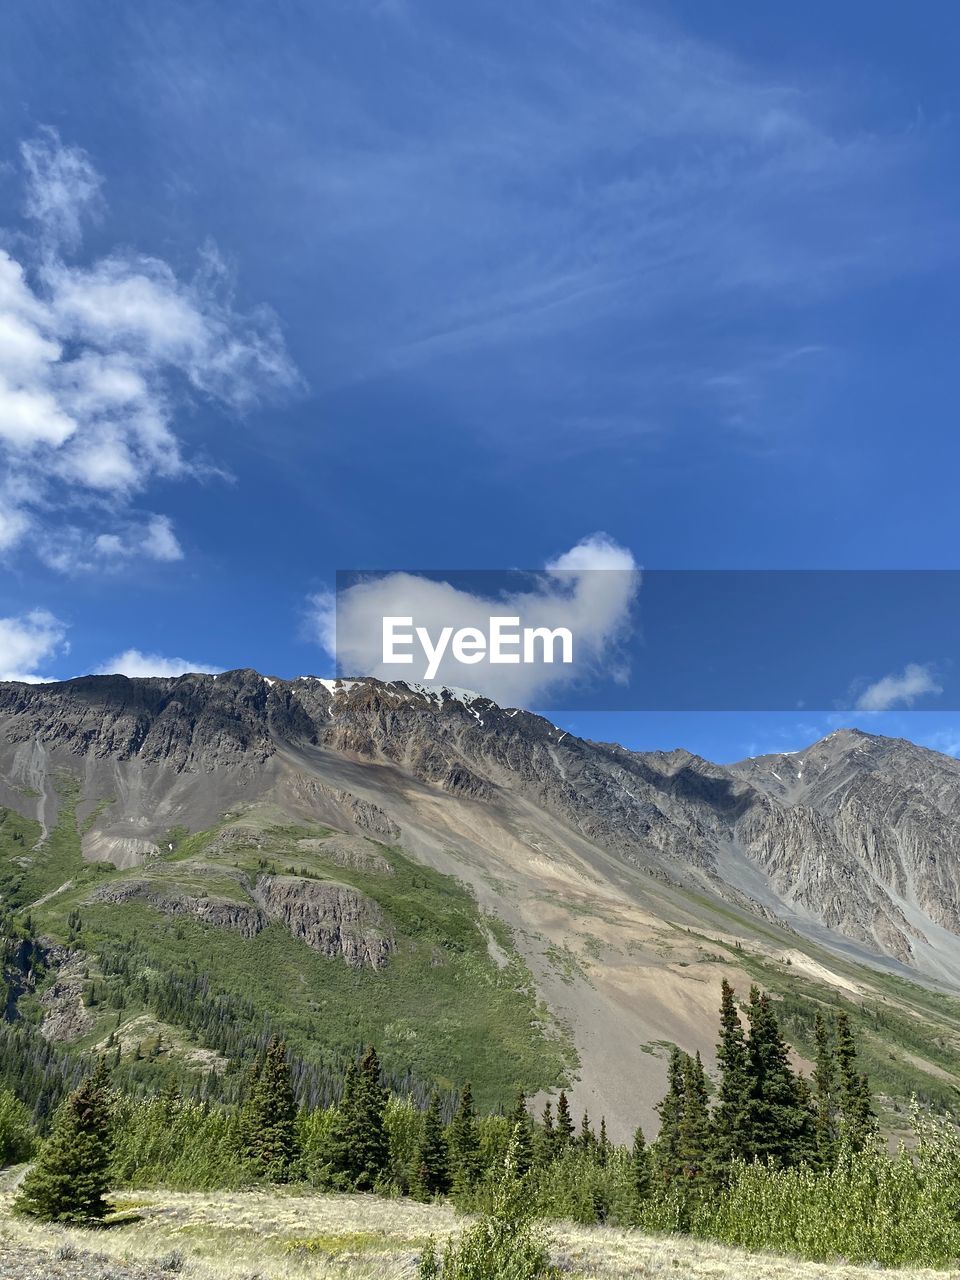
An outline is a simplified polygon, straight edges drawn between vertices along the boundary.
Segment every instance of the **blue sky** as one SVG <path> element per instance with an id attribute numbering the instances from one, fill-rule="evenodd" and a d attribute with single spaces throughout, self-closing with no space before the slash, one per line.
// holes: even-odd
<path id="1" fill-rule="evenodd" d="M 0 106 L 1 383 L 0 663 L 6 673 L 61 677 L 100 668 L 127 653 L 215 668 L 249 665 L 284 676 L 328 669 L 311 602 L 331 587 L 337 568 L 539 567 L 599 531 L 652 568 L 951 568 L 956 566 L 958 201 L 957 8 L 935 2 L 907 21 L 899 3 L 806 4 L 418 3 L 399 0 L 266 4 L 19 3 L 5 9 Z M 798 745 L 831 727 L 832 716 L 575 714 L 570 728 L 643 746 L 686 745 L 719 758 Z M 859 716 L 863 727 L 957 748 L 960 721 L 907 683 L 886 711 Z M 890 669 L 862 673 L 877 681 L 952 654 L 904 652 Z"/>

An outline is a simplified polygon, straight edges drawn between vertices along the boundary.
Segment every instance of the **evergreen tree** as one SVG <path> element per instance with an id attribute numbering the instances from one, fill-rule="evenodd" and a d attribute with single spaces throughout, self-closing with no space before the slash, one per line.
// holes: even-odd
<path id="1" fill-rule="evenodd" d="M 558 1098 L 556 1120 L 556 1143 L 558 1152 L 561 1152 L 570 1146 L 574 1137 L 574 1126 L 567 1097 L 565 1091 L 561 1090 Z"/>
<path id="2" fill-rule="evenodd" d="M 748 1158 L 749 1149 L 747 1110 L 748 1086 L 747 1055 L 744 1031 L 738 1014 L 733 987 L 724 979 L 721 984 L 720 1039 L 717 1048 L 717 1058 L 720 1074 L 717 1104 L 713 1113 L 711 1147 L 709 1165 L 714 1181 L 723 1181 L 732 1160 Z"/>
<path id="3" fill-rule="evenodd" d="M 241 1148 L 259 1178 L 272 1182 L 283 1182 L 288 1180 L 297 1157 L 296 1108 L 284 1041 L 274 1035 L 261 1059 L 256 1064 L 251 1075 L 249 1091 L 241 1110 L 240 1121 Z"/>
<path id="4" fill-rule="evenodd" d="M 699 1053 L 693 1058 L 684 1054 L 683 1069 L 683 1105 L 679 1128 L 678 1155 L 684 1178 L 689 1182 L 698 1179 L 701 1175 L 707 1162 L 710 1142 L 710 1125 L 709 1106 L 706 1079 Z"/>
<path id="5" fill-rule="evenodd" d="M 668 1081 L 667 1092 L 657 1107 L 661 1121 L 660 1130 L 654 1148 L 655 1160 L 658 1174 L 663 1181 L 670 1182 L 682 1174 L 682 1164 L 680 1153 L 681 1131 L 685 1097 L 685 1054 L 675 1047 L 671 1052 L 668 1068 Z"/>
<path id="6" fill-rule="evenodd" d="M 381 1067 L 375 1049 L 371 1046 L 358 1064 L 351 1066 L 346 1073 L 343 1095 L 327 1143 L 330 1166 L 337 1180 L 357 1190 L 371 1190 L 387 1170 L 389 1158 L 389 1141 L 384 1122 L 386 1093 L 381 1082 Z"/>
<path id="7" fill-rule="evenodd" d="M 443 1123 L 439 1095 L 434 1091 L 423 1119 L 422 1131 L 417 1153 L 415 1186 L 418 1197 L 426 1200 L 438 1195 L 444 1195 L 449 1192 L 451 1185 L 450 1162 L 446 1136 Z"/>
<path id="8" fill-rule="evenodd" d="M 512 1165 L 515 1175 L 520 1178 L 526 1175 L 532 1167 L 534 1158 L 534 1143 L 532 1126 L 523 1091 L 519 1089 L 514 1107 L 508 1118 L 512 1134 L 512 1150 L 513 1160 Z"/>
<path id="9" fill-rule="evenodd" d="M 832 1166 L 836 1155 L 837 1137 L 834 1117 L 836 1085 L 836 1062 L 823 1016 L 818 1012 L 816 1016 L 814 1032 L 816 1047 L 815 1064 L 813 1076 L 815 1107 L 815 1138 L 818 1164 L 828 1167 Z"/>
<path id="10" fill-rule="evenodd" d="M 539 1138 L 539 1159 L 541 1164 L 549 1164 L 556 1156 L 556 1133 L 551 1102 L 548 1098 L 543 1110 Z"/>
<path id="11" fill-rule="evenodd" d="M 809 1094 L 790 1067 L 787 1046 L 783 1039 L 769 996 L 753 986 L 748 1007 L 749 1032 L 747 1043 L 747 1064 L 749 1079 L 747 1114 L 750 1158 L 773 1162 L 780 1167 L 788 1167 L 811 1159 L 815 1152 L 814 1118 L 808 1103 Z"/>
<path id="12" fill-rule="evenodd" d="M 649 1197 L 651 1186 L 650 1153 L 642 1129 L 638 1126 L 634 1135 L 631 1153 L 631 1164 L 630 1168 L 633 1194 L 637 1208 Z"/>
<path id="13" fill-rule="evenodd" d="M 844 1137 L 854 1150 L 861 1150 L 878 1127 L 867 1076 L 858 1070 L 856 1045 L 846 1011 L 840 1011 L 836 1018 L 835 1053 L 838 1081 L 838 1105 Z"/>
<path id="14" fill-rule="evenodd" d="M 603 1167 L 607 1165 L 610 1152 L 610 1144 L 607 1133 L 605 1120 L 605 1116 L 601 1115 L 601 1119 L 599 1135 L 597 1143 L 597 1155 L 599 1164 Z"/>
<path id="15" fill-rule="evenodd" d="M 596 1139 L 592 1130 L 587 1110 L 585 1109 L 582 1117 L 579 1135 L 578 1136 L 578 1144 L 581 1150 L 586 1153 L 593 1151 L 596 1145 Z"/>
<path id="16" fill-rule="evenodd" d="M 47 1221 L 84 1225 L 102 1220 L 109 1208 L 105 1198 L 113 1143 L 113 1101 L 105 1062 L 101 1059 L 97 1068 L 65 1101 L 58 1111 L 51 1136 L 43 1148 L 37 1162 L 24 1179 L 15 1203 L 16 1211 Z"/>
<path id="17" fill-rule="evenodd" d="M 452 1171 L 452 1180 L 455 1189 L 470 1189 L 476 1184 L 481 1174 L 480 1139 L 470 1084 L 466 1083 L 462 1091 L 458 1107 L 449 1130 L 448 1141 Z"/>

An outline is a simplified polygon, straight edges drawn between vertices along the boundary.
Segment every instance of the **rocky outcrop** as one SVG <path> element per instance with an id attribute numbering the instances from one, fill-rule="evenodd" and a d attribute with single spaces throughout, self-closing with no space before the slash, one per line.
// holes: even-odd
<path id="1" fill-rule="evenodd" d="M 55 970 L 55 977 L 38 998 L 43 1014 L 40 1029 L 46 1039 L 55 1042 L 68 1042 L 77 1039 L 91 1030 L 95 1024 L 94 1013 L 84 1005 L 84 993 L 89 983 L 84 973 L 89 960 L 85 953 L 52 947 L 48 953 L 48 961 Z"/>
<path id="2" fill-rule="evenodd" d="M 394 946 L 394 940 L 384 928 L 383 916 L 379 905 L 352 887 L 300 877 L 263 875 L 258 879 L 256 889 L 257 897 L 270 917 L 281 921 L 295 937 L 301 938 L 308 946 L 326 956 L 341 957 L 354 967 L 383 968 Z"/>
<path id="3" fill-rule="evenodd" d="M 253 904 L 195 891 L 185 887 L 159 885 L 149 880 L 130 880 L 101 887 L 90 896 L 92 901 L 118 905 L 138 899 L 163 914 L 189 916 L 202 922 L 234 930 L 246 938 L 253 938 L 269 923 L 263 912 Z"/>
<path id="4" fill-rule="evenodd" d="M 161 884 L 143 877 L 99 887 L 91 896 L 91 901 L 119 905 L 137 900 L 166 915 L 190 917 L 200 922 L 235 931 L 248 940 L 257 936 L 269 923 L 278 922 L 312 949 L 330 958 L 341 958 L 354 968 L 383 968 L 396 945 L 377 903 L 352 887 L 307 877 L 263 874 L 249 890 L 250 900 L 244 901 L 198 891 L 190 885 Z"/>

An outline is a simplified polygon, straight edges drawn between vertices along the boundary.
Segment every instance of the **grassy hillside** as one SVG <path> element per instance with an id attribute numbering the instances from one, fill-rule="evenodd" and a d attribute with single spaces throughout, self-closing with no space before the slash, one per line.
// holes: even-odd
<path id="1" fill-rule="evenodd" d="M 564 1082 L 575 1065 L 573 1051 L 538 1002 L 529 975 L 501 922 L 482 915 L 468 890 L 452 878 L 415 864 L 397 851 L 366 841 L 354 867 L 324 849 L 332 833 L 323 827 L 291 826 L 263 813 L 192 836 L 172 831 L 168 855 L 132 872 L 118 872 L 108 864 L 85 864 L 67 787 L 59 825 L 38 848 L 38 825 L 8 813 L 0 826 L 4 889 L 12 905 L 31 914 L 35 930 L 61 943 L 82 947 L 89 955 L 82 992 L 90 1025 L 75 1042 L 83 1049 L 119 1042 L 123 1054 L 155 1054 L 158 1030 L 161 1050 L 178 1050 L 175 1027 L 187 1031 L 186 1043 L 228 1049 L 269 1026 L 282 1029 L 295 1053 L 305 1061 L 337 1067 L 363 1043 L 376 1042 L 390 1074 L 455 1088 L 469 1078 L 482 1106 L 506 1102 L 516 1085 L 529 1093 Z M 276 921 L 251 939 L 230 928 L 158 909 L 143 900 L 96 902 L 94 891 L 136 880 L 154 894 L 215 899 L 255 908 L 252 886 L 263 872 L 354 888 L 380 907 L 395 947 L 383 969 L 351 968 L 343 958 L 322 956 Z M 42 988 L 22 1004 L 27 1016 L 38 1016 Z M 229 1023 L 236 1038 L 215 1042 Z"/>
<path id="2" fill-rule="evenodd" d="M 21 922 L 29 915 L 34 931 L 86 954 L 61 1003 L 84 1002 L 82 1024 L 67 1037 L 80 1050 L 109 1048 L 144 1083 L 174 1067 L 193 1076 L 246 1056 L 267 1026 L 284 1031 L 297 1058 L 328 1081 L 338 1077 L 344 1062 L 365 1042 L 376 1042 L 391 1078 L 426 1090 L 434 1083 L 453 1089 L 470 1078 L 482 1108 L 506 1102 L 518 1084 L 529 1094 L 570 1080 L 576 1068 L 575 1050 L 538 1001 L 532 979 L 502 922 L 481 912 L 470 892 L 456 880 L 410 860 L 397 850 L 353 836 L 344 856 L 343 836 L 319 825 L 292 824 L 284 813 L 262 805 L 200 833 L 171 829 L 162 843 L 163 855 L 130 872 L 82 860 L 76 814 L 76 782 L 65 775 L 58 779 L 61 802 L 58 823 L 42 842 L 38 823 L 0 809 L 0 893 Z M 892 1127 L 913 1094 L 936 1108 L 952 1106 L 960 1089 L 960 1001 L 823 953 L 813 944 L 797 942 L 813 966 L 772 960 L 770 942 L 783 940 L 756 921 L 757 949 L 696 933 L 705 956 L 737 963 L 744 975 L 777 995 L 785 1032 L 801 1053 L 810 1058 L 814 1016 L 842 1004 L 850 1011 L 873 1087 L 885 1099 Z M 255 911 L 258 876 L 297 876 L 302 882 L 345 886 L 378 906 L 394 946 L 384 969 L 352 968 L 343 958 L 321 955 L 275 920 L 254 937 L 149 903 L 147 897 L 212 901 Z M 18 999 L 20 1015 L 35 1022 L 51 1015 L 44 993 L 52 974 Z M 137 881 L 143 891 L 123 902 L 96 901 L 105 889 L 116 890 Z M 818 978 L 828 968 L 847 985 Z"/>
<path id="3" fill-rule="evenodd" d="M 46 1227 L 9 1215 L 9 1193 L 0 1195 L 0 1272 L 9 1263 L 24 1280 L 40 1280 L 54 1273 L 94 1280 L 104 1274 L 104 1265 L 139 1268 L 122 1274 L 159 1280 L 179 1268 L 197 1280 L 245 1280 L 264 1273 L 277 1279 L 400 1280 L 413 1274 L 412 1263 L 431 1234 L 440 1241 L 465 1226 L 450 1207 L 372 1197 L 255 1191 L 233 1194 L 130 1193 L 121 1200 L 111 1229 L 97 1233 L 96 1241 L 81 1230 Z M 751 1253 L 684 1237 L 654 1237 L 610 1227 L 586 1228 L 563 1224 L 549 1230 L 551 1253 L 570 1280 L 632 1280 L 637 1277 L 669 1275 L 692 1280 L 862 1280 L 878 1275 L 875 1266 L 812 1263 L 766 1254 Z M 903 1280 L 917 1280 L 943 1273 L 906 1267 L 887 1273 Z"/>

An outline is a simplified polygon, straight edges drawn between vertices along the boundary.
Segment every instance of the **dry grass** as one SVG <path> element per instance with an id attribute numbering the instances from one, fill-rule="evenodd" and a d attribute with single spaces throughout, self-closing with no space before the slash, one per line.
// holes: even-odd
<path id="1" fill-rule="evenodd" d="M 230 1194 L 127 1193 L 116 1198 L 118 1212 L 111 1227 L 93 1232 L 44 1226 L 9 1214 L 13 1190 L 9 1183 L 0 1194 L 0 1274 L 9 1274 L 3 1263 L 25 1249 L 40 1250 L 52 1260 L 63 1245 L 96 1252 L 118 1263 L 152 1264 L 176 1251 L 184 1257 L 183 1275 L 198 1280 L 393 1280 L 414 1277 L 419 1250 L 430 1233 L 442 1240 L 463 1224 L 449 1207 L 367 1197 L 254 1191 Z M 612 1228 L 581 1228 L 562 1223 L 550 1231 L 554 1256 L 571 1280 L 634 1280 L 641 1277 L 674 1277 L 685 1280 L 876 1280 L 877 1268 L 807 1263 L 769 1255 L 756 1255 L 688 1239 L 651 1237 Z M 895 1272 L 899 1280 L 945 1276 L 944 1272 L 914 1269 Z M 102 1273 L 102 1263 L 90 1271 L 91 1280 Z"/>

